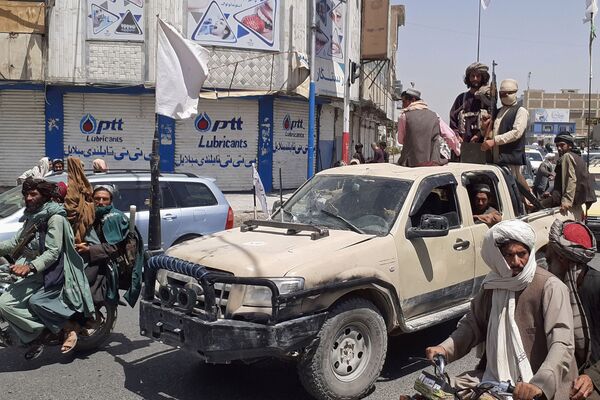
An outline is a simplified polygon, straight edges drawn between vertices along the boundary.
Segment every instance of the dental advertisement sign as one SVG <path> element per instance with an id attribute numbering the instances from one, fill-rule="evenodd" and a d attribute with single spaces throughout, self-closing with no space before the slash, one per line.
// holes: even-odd
<path id="1" fill-rule="evenodd" d="M 279 51 L 280 47 L 279 39 L 280 35 L 280 0 L 188 0 L 187 21 L 187 38 L 207 46 L 216 46 L 255 50 L 264 50 Z"/>
<path id="2" fill-rule="evenodd" d="M 86 18 L 87 24 L 87 40 L 93 40 L 118 41 L 144 41 L 144 0 L 88 0 L 88 5 Z"/>
<path id="3" fill-rule="evenodd" d="M 316 58 L 315 62 L 316 72 L 316 89 L 318 94 L 326 95 L 336 97 L 343 97 L 344 93 L 344 30 L 346 10 L 346 3 L 339 0 L 317 0 L 317 27 L 315 44 Z"/>

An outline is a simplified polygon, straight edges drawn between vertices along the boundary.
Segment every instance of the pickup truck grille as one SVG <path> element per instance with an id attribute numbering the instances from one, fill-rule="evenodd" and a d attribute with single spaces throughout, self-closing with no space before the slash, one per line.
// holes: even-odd
<path id="1" fill-rule="evenodd" d="M 156 292 L 156 296 L 163 306 L 171 307 L 187 311 L 193 314 L 204 315 L 206 311 L 206 294 L 203 288 L 195 278 L 171 271 L 161 270 L 158 274 L 157 279 L 160 284 Z M 231 291 L 231 284 L 226 284 L 218 282 L 213 284 L 214 296 L 214 302 L 215 308 L 218 313 L 218 318 L 223 318 L 226 314 L 230 291 Z"/>

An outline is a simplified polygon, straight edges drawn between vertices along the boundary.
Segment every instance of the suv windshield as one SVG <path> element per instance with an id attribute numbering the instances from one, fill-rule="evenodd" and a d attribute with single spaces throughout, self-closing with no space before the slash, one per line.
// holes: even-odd
<path id="1" fill-rule="evenodd" d="M 286 202 L 283 208 L 283 212 L 279 211 L 272 216 L 273 220 L 282 220 L 288 222 L 303 223 L 336 229 L 349 230 L 367 234 L 384 235 L 388 234 L 404 203 L 411 186 L 412 182 L 404 180 L 376 177 L 340 175 L 323 175 L 313 178 Z"/>
<path id="2" fill-rule="evenodd" d="M 0 194 L 0 218 L 4 218 L 9 216 L 13 214 L 19 210 L 24 207 L 24 201 L 23 196 L 21 192 L 21 186 L 19 185 L 4 192 Z"/>

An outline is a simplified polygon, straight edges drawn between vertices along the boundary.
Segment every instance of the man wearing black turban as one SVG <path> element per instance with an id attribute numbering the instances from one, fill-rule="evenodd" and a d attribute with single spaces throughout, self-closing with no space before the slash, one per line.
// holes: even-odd
<path id="1" fill-rule="evenodd" d="M 42 334 L 45 328 L 56 335 L 63 329 L 66 335 L 62 350 L 63 354 L 73 350 L 77 341 L 76 329 L 70 320 L 78 311 L 86 316 L 94 316 L 94 308 L 88 283 L 83 270 L 84 266 L 83 261 L 74 248 L 73 233 L 62 205 L 51 200 L 57 184 L 29 177 L 23 183 L 22 191 L 25 202 L 25 210 L 22 218 L 23 226 L 12 239 L 0 242 L 0 255 L 12 258 L 9 268 L 12 274 L 20 278 L 7 289 L 0 297 L 0 315 L 8 322 L 10 331 L 18 339 L 19 343 L 30 346 L 24 357 L 31 360 L 39 355 L 43 348 Z M 10 337 L 7 331 L 0 331 L 0 345 Z"/>

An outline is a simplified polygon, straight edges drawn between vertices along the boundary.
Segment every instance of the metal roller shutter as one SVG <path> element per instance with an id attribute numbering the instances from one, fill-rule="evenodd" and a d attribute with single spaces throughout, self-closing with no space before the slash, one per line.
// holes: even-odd
<path id="1" fill-rule="evenodd" d="M 0 96 L 0 186 L 15 186 L 17 177 L 25 171 L 36 165 L 41 158 L 45 156 L 45 97 L 43 91 L 14 90 L 1 90 Z"/>
<path id="2" fill-rule="evenodd" d="M 180 120 L 176 122 L 175 157 L 175 170 L 182 172 L 191 172 L 198 175 L 215 178 L 220 189 L 225 191 L 252 190 L 252 173 L 251 164 L 257 160 L 258 132 L 258 102 L 254 100 L 228 99 L 216 100 L 207 100 L 201 99 L 199 103 L 199 112 L 197 117 L 186 120 Z"/>
<path id="3" fill-rule="evenodd" d="M 335 153 L 334 155 L 335 147 L 334 140 L 335 118 L 335 108 L 328 105 L 322 105 L 319 120 L 319 157 L 317 160 L 317 167 L 318 171 L 332 167 L 335 160 Z"/>
<path id="4" fill-rule="evenodd" d="M 281 167 L 282 181 L 283 189 L 296 189 L 306 181 L 307 171 L 308 122 L 308 115 L 309 111 L 307 103 L 296 101 L 292 101 L 276 100 L 274 104 L 274 127 L 273 150 L 273 189 L 279 189 L 279 170 Z"/>
<path id="5" fill-rule="evenodd" d="M 154 102 L 154 95 L 136 95 L 76 93 L 67 93 L 64 97 L 64 150 L 65 156 L 77 156 L 83 160 L 86 169 L 91 169 L 93 160 L 97 158 L 105 159 L 110 170 L 123 169 L 140 169 L 149 170 L 149 162 L 155 125 Z"/>
<path id="6" fill-rule="evenodd" d="M 323 105 L 321 109 L 320 122 L 319 139 L 329 141 L 334 139 L 335 119 L 335 108 L 327 105 Z"/>

